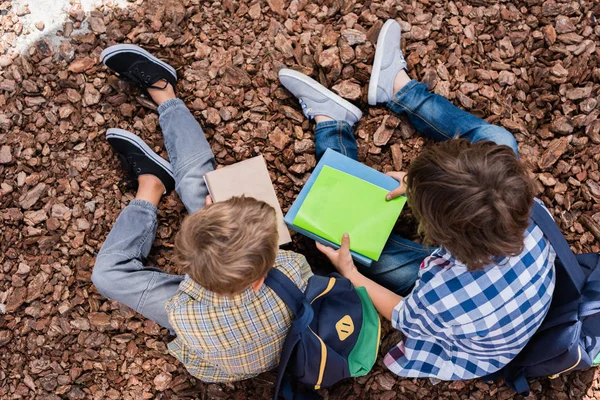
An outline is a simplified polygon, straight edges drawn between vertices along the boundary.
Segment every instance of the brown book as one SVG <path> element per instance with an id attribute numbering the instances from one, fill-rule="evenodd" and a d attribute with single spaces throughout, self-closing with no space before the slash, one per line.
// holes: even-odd
<path id="1" fill-rule="evenodd" d="M 207 187 L 214 202 L 224 201 L 232 197 L 244 195 L 258 199 L 267 203 L 274 207 L 277 215 L 278 223 L 279 245 L 285 244 L 291 242 L 290 234 L 286 225 L 283 220 L 283 214 L 272 184 L 267 168 L 266 163 L 262 155 L 255 157 L 206 173 L 204 177 Z"/>

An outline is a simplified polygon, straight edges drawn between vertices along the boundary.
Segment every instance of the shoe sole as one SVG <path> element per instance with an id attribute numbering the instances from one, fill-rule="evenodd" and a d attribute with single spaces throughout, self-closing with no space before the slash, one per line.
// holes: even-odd
<path id="1" fill-rule="evenodd" d="M 135 53 L 144 56 L 152 62 L 163 67 L 169 71 L 177 81 L 177 76 L 176 72 L 174 68 L 168 64 L 160 60 L 147 51 L 136 45 L 128 44 L 117 44 L 119 45 L 114 45 L 107 48 L 102 51 L 101 56 L 102 63 L 106 65 L 106 61 L 117 54 L 130 52 L 131 53 Z"/>
<path id="2" fill-rule="evenodd" d="M 384 52 L 383 45 L 384 39 L 390 27 L 397 22 L 394 20 L 388 20 L 382 27 L 378 37 L 372 70 L 372 71 L 369 83 L 368 94 L 368 104 L 373 106 L 377 105 L 377 91 L 380 72 L 381 66 L 383 60 Z"/>
<path id="3" fill-rule="evenodd" d="M 313 79 L 297 71 L 289 69 L 282 69 L 279 73 L 279 77 L 289 77 L 297 79 L 306 84 L 331 100 L 341 105 L 353 114 L 357 119 L 357 121 L 361 119 L 362 115 L 362 111 L 351 103 L 340 96 L 334 93 L 328 89 L 324 87 L 319 83 Z"/>
<path id="4" fill-rule="evenodd" d="M 167 161 L 158 155 L 140 138 L 136 135 L 128 131 L 122 129 L 116 128 L 109 128 L 106 133 L 106 139 L 115 138 L 127 141 L 142 150 L 146 156 L 147 156 L 151 159 L 161 167 L 175 180 L 173 169 L 171 164 Z"/>

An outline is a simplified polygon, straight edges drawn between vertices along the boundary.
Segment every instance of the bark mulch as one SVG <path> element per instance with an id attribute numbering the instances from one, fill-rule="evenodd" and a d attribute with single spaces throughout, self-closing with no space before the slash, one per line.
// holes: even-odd
<path id="1" fill-rule="evenodd" d="M 172 399 L 194 397 L 205 399 L 259 399 L 271 396 L 273 372 L 237 384 L 203 384 L 194 379 L 167 352 L 168 332 L 127 308 L 101 297 L 89 281 L 94 259 L 114 220 L 133 195 L 118 184 L 123 175 L 116 158 L 103 136 L 109 126 L 134 131 L 166 157 L 154 105 L 111 74 L 99 62 L 100 51 L 108 45 L 125 42 L 140 44 L 177 67 L 179 78 L 178 93 L 201 122 L 219 164 L 228 164 L 263 153 L 284 209 L 288 208 L 315 165 L 313 127 L 301 115 L 297 103 L 278 83 L 277 70 L 286 66 L 309 74 L 361 107 L 366 114 L 356 129 L 360 160 L 382 171 L 405 169 L 427 142 L 404 120 L 391 115 L 383 108 L 366 108 L 366 94 L 377 35 L 385 19 L 395 18 L 403 25 L 403 46 L 411 75 L 463 108 L 515 133 L 522 157 L 536 180 L 538 196 L 550 207 L 575 252 L 599 251 L 600 225 L 600 55 L 600 4 L 595 1 L 440 1 L 273 0 L 263 1 L 137 0 L 125 9 L 106 6 L 87 14 L 75 0 L 62 29 L 60 46 L 54 47 L 46 37 L 17 57 L 8 50 L 25 28 L 19 19 L 28 8 L 12 9 L 9 1 L 0 3 L 0 237 L 0 399 Z M 370 374 L 321 391 L 325 399 L 519 399 L 501 380 L 489 384 L 478 380 L 433 385 L 426 379 L 400 379 L 386 370 L 380 360 Z M 550 379 L 533 380 L 531 399 L 600 399 L 600 380 L 594 369 Z M 176 273 L 170 261 L 173 238 L 185 213 L 177 194 L 171 194 L 160 205 L 160 225 L 150 263 Z M 295 235 L 293 248 L 306 253 L 315 268 L 323 269 L 324 262 L 309 241 Z M 414 219 L 407 213 L 396 226 L 400 233 L 416 239 Z M 384 325 L 382 354 L 398 341 L 398 334 Z M 72 30 L 89 24 L 90 32 L 76 35 Z"/>

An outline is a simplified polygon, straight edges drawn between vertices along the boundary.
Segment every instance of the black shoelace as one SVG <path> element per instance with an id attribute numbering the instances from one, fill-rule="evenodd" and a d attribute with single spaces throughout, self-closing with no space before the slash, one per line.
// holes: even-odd
<path id="1" fill-rule="evenodd" d="M 118 185 L 122 192 L 132 190 L 136 190 L 138 186 L 137 178 L 142 171 L 137 165 L 132 156 L 127 157 L 119 153 L 118 152 L 118 157 L 122 163 L 124 169 L 127 175 L 127 176 L 119 181 Z"/>
<path id="2" fill-rule="evenodd" d="M 121 74 L 121 77 L 136 84 L 145 89 L 165 89 L 169 82 L 165 79 L 159 79 L 153 82 L 152 81 L 155 77 L 146 73 L 141 67 L 149 62 L 144 61 L 140 61 L 133 64 L 130 69 L 126 72 Z M 162 80 L 164 80 L 164 86 L 162 87 L 154 85 Z"/>

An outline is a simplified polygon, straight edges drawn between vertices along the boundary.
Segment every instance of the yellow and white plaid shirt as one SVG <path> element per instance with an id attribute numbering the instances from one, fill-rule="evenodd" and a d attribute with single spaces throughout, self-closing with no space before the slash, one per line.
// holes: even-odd
<path id="1" fill-rule="evenodd" d="M 274 368 L 278 365 L 281 350 L 292 321 L 292 314 L 285 304 L 271 289 L 264 285 L 256 292 L 250 287 L 240 294 L 233 297 L 221 296 L 202 288 L 187 276 L 180 285 L 178 293 L 167 302 L 166 308 L 170 322 L 178 337 L 168 345 L 170 353 L 180 361 L 192 375 L 206 382 L 223 382 L 247 379 Z M 312 272 L 304 256 L 293 252 L 280 250 L 277 255 L 274 267 L 285 273 L 303 291 Z"/>

